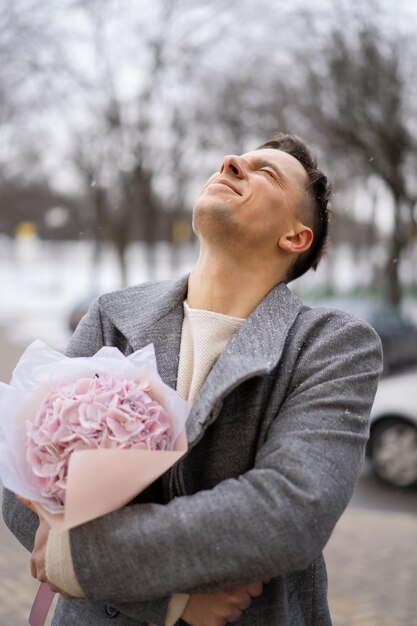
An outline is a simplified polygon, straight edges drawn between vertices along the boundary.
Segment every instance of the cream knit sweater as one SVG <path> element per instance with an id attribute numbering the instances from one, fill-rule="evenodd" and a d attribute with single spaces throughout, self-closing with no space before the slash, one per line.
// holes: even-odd
<path id="1" fill-rule="evenodd" d="M 231 338 L 244 322 L 244 319 L 227 316 L 219 313 L 189 307 L 187 301 L 184 301 L 184 317 L 182 329 L 177 380 L 177 392 L 184 399 L 194 402 L 212 366 Z M 59 588 L 76 597 L 83 597 L 83 592 L 76 578 L 72 564 L 69 537 L 69 530 L 61 533 L 50 530 L 46 551 L 46 570 L 47 578 Z M 165 626 L 173 626 L 183 613 L 189 597 L 187 594 L 173 594 L 170 601 L 166 617 Z"/>

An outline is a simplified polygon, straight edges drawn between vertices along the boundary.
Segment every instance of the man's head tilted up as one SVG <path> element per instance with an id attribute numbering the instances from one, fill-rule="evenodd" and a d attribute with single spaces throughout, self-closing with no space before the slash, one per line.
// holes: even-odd
<path id="1" fill-rule="evenodd" d="M 316 269 L 324 250 L 328 233 L 330 186 L 325 175 L 317 166 L 316 158 L 302 140 L 292 135 L 279 134 L 255 150 L 239 156 L 229 155 L 225 157 L 218 171 L 211 176 L 198 195 L 193 212 L 193 228 L 200 242 L 200 255 L 190 279 L 191 295 L 198 275 L 201 288 L 197 290 L 202 294 L 201 281 L 210 277 L 215 280 L 210 284 L 225 285 L 221 295 L 227 310 L 227 293 L 231 294 L 239 286 L 239 300 L 242 304 L 242 292 L 246 293 L 247 307 L 240 308 L 240 315 L 246 315 L 275 284 L 294 280 L 311 268 Z M 218 299 L 207 295 L 200 304 L 218 309 Z M 238 310 L 231 303 L 229 314 Z"/>

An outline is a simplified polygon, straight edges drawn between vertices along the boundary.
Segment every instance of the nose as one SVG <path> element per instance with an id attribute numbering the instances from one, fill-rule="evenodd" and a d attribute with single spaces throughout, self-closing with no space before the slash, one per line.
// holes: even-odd
<path id="1" fill-rule="evenodd" d="M 244 165 L 242 160 L 240 156 L 234 155 L 226 155 L 220 168 L 220 173 L 228 174 L 241 179 L 245 177 Z"/>

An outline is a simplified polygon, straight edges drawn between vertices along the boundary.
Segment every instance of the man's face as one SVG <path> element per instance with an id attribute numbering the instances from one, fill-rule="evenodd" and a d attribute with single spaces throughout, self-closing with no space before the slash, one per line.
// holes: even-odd
<path id="1" fill-rule="evenodd" d="M 305 206 L 308 175 L 299 161 L 283 151 L 272 149 L 261 149 L 238 156 L 231 155 L 225 157 L 219 170 L 211 176 L 198 195 L 193 216 L 193 226 L 196 233 L 200 238 L 227 241 L 241 245 L 245 249 L 259 249 L 259 245 L 266 252 L 276 247 L 280 238 L 292 229 L 296 221 L 300 221 L 300 207 Z"/>

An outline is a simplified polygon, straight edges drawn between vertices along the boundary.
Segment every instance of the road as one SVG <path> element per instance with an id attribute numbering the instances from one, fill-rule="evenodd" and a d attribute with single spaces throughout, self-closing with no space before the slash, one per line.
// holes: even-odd
<path id="1" fill-rule="evenodd" d="M 351 502 L 351 506 L 358 508 L 378 511 L 401 512 L 417 516 L 417 490 L 405 490 L 397 488 L 389 487 L 380 482 L 372 473 L 370 466 L 366 464 L 362 473 L 361 479 L 358 484 Z"/>
<path id="2" fill-rule="evenodd" d="M 417 491 L 406 491 L 386 488 L 374 478 L 368 467 L 365 467 L 351 503 L 339 522 L 325 550 L 329 576 L 329 598 L 334 626 L 414 626 L 417 621 L 417 596 L 415 589 L 417 570 L 416 548 L 417 544 Z M 36 588 L 36 583 L 30 578 L 27 552 L 14 540 L 2 521 L 0 522 L 0 626 L 21 626 L 25 623 Z M 12 369 L 24 348 L 11 342 L 6 332 L 0 328 L 0 380 L 9 381 Z"/>

